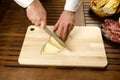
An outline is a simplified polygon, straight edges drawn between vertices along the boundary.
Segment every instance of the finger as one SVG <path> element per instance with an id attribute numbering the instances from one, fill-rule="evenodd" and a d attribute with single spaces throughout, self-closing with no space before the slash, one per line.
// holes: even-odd
<path id="1" fill-rule="evenodd" d="M 35 24 L 35 21 L 31 20 L 31 23 L 34 24 Z"/>
<path id="2" fill-rule="evenodd" d="M 30 20 L 32 21 L 30 22 L 36 26 L 40 26 L 41 25 L 40 21 L 36 20 Z"/>
<path id="3" fill-rule="evenodd" d="M 36 22 L 35 21 L 35 26 L 40 27 L 41 23 L 39 22 L 40 23 Z"/>
<path id="4" fill-rule="evenodd" d="M 72 23 L 69 27 L 69 34 L 71 32 L 74 26 Z"/>
<path id="5" fill-rule="evenodd" d="M 40 28 L 44 29 L 46 26 L 46 22 L 44 21 L 42 22 L 41 23 Z"/>
<path id="6" fill-rule="evenodd" d="M 65 27 L 64 28 L 62 34 L 62 40 L 65 41 L 66 41 L 66 39 L 69 33 L 69 26 Z"/>
<path id="7" fill-rule="evenodd" d="M 59 24 L 60 23 L 56 23 L 54 27 L 54 31 L 53 29 L 54 32 L 57 31 Z"/>
<path id="8" fill-rule="evenodd" d="M 61 39 L 62 39 L 62 35 L 63 27 L 59 26 L 56 32 L 57 36 Z"/>

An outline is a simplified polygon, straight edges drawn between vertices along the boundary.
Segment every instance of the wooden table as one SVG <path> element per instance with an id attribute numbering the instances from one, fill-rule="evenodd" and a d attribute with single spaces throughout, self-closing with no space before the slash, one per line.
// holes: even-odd
<path id="1" fill-rule="evenodd" d="M 2 12 L 1 16 L 0 25 L 0 80 L 120 80 L 120 44 L 117 44 L 107 40 L 103 37 L 104 41 L 105 48 L 107 55 L 108 62 L 108 66 L 103 69 L 98 68 L 94 68 L 72 67 L 64 67 L 44 66 L 23 66 L 18 64 L 18 58 L 22 45 L 25 34 L 28 26 L 32 24 L 30 22 L 27 18 L 24 9 L 23 9 L 13 2 L 6 8 L 7 12 L 6 11 Z M 77 18 L 79 18 L 76 24 L 77 25 L 95 25 L 99 26 L 103 21 L 103 19 L 101 19 L 94 15 L 95 14 L 91 12 L 89 8 L 89 0 L 84 0 L 81 7 L 80 6 L 80 11 L 77 15 Z M 48 25 L 54 25 L 63 9 L 64 3 L 43 3 L 47 11 L 48 15 Z M 115 17 L 116 19 L 118 18 L 116 17 Z"/>

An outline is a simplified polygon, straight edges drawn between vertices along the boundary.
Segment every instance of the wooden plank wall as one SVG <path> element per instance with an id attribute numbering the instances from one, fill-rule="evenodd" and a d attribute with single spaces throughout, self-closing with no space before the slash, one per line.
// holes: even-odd
<path id="1" fill-rule="evenodd" d="M 0 0 L 0 22 L 1 22 L 7 10 L 8 9 L 11 2 L 11 0 Z"/>

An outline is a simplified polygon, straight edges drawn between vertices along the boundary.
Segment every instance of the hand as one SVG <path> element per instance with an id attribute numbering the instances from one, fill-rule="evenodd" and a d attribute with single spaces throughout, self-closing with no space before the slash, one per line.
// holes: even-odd
<path id="1" fill-rule="evenodd" d="M 37 26 L 41 27 L 39 28 L 44 28 L 46 25 L 46 12 L 39 0 L 35 0 L 32 4 L 28 6 L 26 10 L 27 12 L 27 16 L 31 22 Z"/>
<path id="2" fill-rule="evenodd" d="M 67 37 L 72 30 L 74 26 L 75 22 L 75 13 L 73 12 L 67 11 L 63 11 L 59 19 L 55 25 L 54 28 L 54 33 L 55 31 L 57 35 L 61 40 L 65 41 Z"/>

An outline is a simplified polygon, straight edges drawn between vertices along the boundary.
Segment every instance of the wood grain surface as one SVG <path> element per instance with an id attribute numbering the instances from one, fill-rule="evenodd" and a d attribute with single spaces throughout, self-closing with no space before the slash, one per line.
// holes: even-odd
<path id="1" fill-rule="evenodd" d="M 26 15 L 25 10 L 13 2 L 12 2 L 6 12 L 0 23 L 0 80 L 43 80 L 86 80 L 119 80 L 120 78 L 120 44 L 114 43 L 110 41 L 103 37 L 104 40 L 105 50 L 107 54 L 108 64 L 108 66 L 103 69 L 95 68 L 86 68 L 80 67 L 82 68 L 70 67 L 50 67 L 52 66 L 47 67 L 41 66 L 42 67 L 34 66 L 22 66 L 18 64 L 18 56 L 19 56 L 25 34 L 28 26 L 32 24 L 30 22 L 27 18 Z M 104 19 L 102 19 L 96 16 L 89 8 L 89 4 L 90 0 L 83 0 L 83 11 L 77 16 L 81 16 L 83 17 L 83 21 L 82 23 L 80 19 L 78 24 L 83 25 L 95 25 L 100 26 Z M 64 3 L 50 3 L 48 2 L 44 3 L 43 1 L 43 4 L 48 12 L 48 25 L 52 25 L 55 24 L 59 16 L 63 9 Z M 120 17 L 120 14 L 119 14 L 116 16 L 112 17 L 117 20 L 119 15 Z M 26 75 L 28 76 L 30 77 L 26 77 Z"/>
<path id="2" fill-rule="evenodd" d="M 50 36 L 42 29 L 38 29 L 40 28 L 33 25 L 32 25 L 28 27 L 24 40 L 20 54 L 20 55 L 18 60 L 21 65 L 30 65 L 47 66 L 64 66 L 81 67 L 99 67 L 103 68 L 107 66 L 106 52 L 105 51 L 102 37 L 100 28 L 96 26 L 75 26 L 71 33 L 70 34 L 71 39 L 69 41 L 66 45 L 70 48 L 71 51 L 68 50 L 64 48 L 60 53 L 54 54 L 56 53 L 46 54 L 42 54 L 41 52 L 42 48 L 48 41 L 48 40 Z M 54 26 L 46 26 L 52 30 Z"/>

